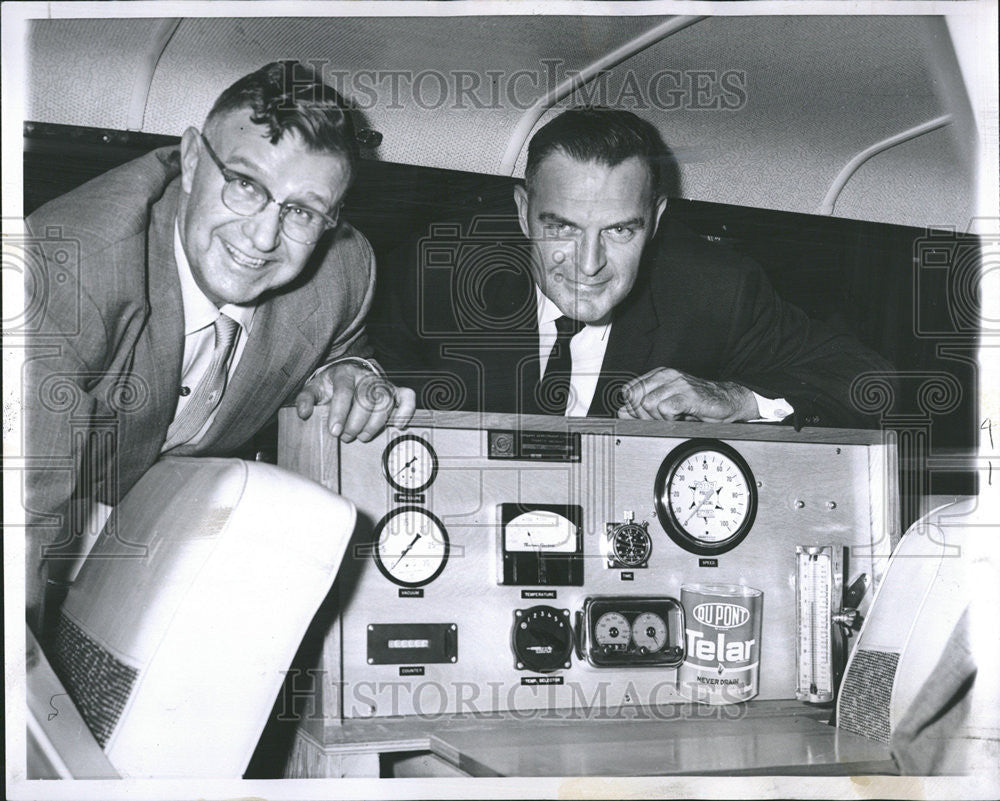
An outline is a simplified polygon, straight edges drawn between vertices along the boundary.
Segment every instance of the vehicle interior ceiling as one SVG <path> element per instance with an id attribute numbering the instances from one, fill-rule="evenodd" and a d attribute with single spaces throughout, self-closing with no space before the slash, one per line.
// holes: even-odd
<path id="1" fill-rule="evenodd" d="M 187 125 L 198 125 L 214 97 L 233 80 L 273 59 L 294 58 L 321 68 L 360 108 L 371 144 L 345 207 L 345 216 L 371 240 L 379 259 L 435 222 L 469 223 L 476 214 L 513 216 L 511 186 L 522 174 L 530 134 L 566 106 L 595 102 L 631 109 L 657 126 L 676 159 L 668 211 L 707 238 L 723 240 L 761 263 L 782 296 L 839 329 L 852 332 L 903 370 L 950 373 L 962 388 L 976 387 L 977 310 L 975 258 L 962 277 L 933 268 L 934 248 L 965 247 L 975 199 L 975 121 L 945 20 L 933 17 L 870 16 L 710 17 L 493 16 L 429 18 L 277 18 L 37 20 L 29 28 L 25 140 L 25 211 L 152 147 L 176 142 Z M 977 440 L 975 392 L 965 391 L 957 405 L 933 414 L 933 455 L 970 454 Z M 974 494 L 975 474 L 970 469 L 932 474 L 929 494 Z M 917 412 L 917 398 L 904 396 L 890 413 L 900 420 Z M 441 98 L 440 75 L 469 91 Z M 593 77 L 574 89 L 569 79 L 581 72 Z"/>

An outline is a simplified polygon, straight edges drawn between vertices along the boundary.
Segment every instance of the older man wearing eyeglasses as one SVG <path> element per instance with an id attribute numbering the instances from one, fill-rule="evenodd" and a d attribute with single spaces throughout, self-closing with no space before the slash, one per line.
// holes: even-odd
<path id="1" fill-rule="evenodd" d="M 26 222 L 46 295 L 40 299 L 39 350 L 29 356 L 25 390 L 27 456 L 42 460 L 27 476 L 29 618 L 37 622 L 52 560 L 75 552 L 74 531 L 93 504 L 114 505 L 162 455 L 228 455 L 240 453 L 285 403 L 294 403 L 301 417 L 308 417 L 316 404 L 329 403 L 329 432 L 346 440 L 369 440 L 389 422 L 405 427 L 414 410 L 414 393 L 386 383 L 373 362 L 363 326 L 374 284 L 374 258 L 366 238 L 337 217 L 358 158 L 355 131 L 343 99 L 301 64 L 282 62 L 268 65 L 236 82 L 217 99 L 201 131 L 189 127 L 178 148 L 159 150 L 116 169 L 40 208 Z"/>

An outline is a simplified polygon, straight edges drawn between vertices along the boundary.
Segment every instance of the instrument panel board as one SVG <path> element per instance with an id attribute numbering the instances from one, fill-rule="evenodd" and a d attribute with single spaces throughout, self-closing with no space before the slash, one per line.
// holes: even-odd
<path id="1" fill-rule="evenodd" d="M 683 583 L 743 584 L 763 590 L 763 618 L 760 648 L 760 699 L 794 699 L 796 684 L 795 546 L 800 545 L 848 546 L 851 577 L 864 573 L 877 581 L 890 548 L 891 515 L 885 445 L 860 437 L 811 436 L 720 440 L 737 451 L 749 467 L 756 485 L 757 510 L 750 532 L 732 550 L 709 557 L 683 549 L 664 531 L 654 505 L 654 481 L 664 460 L 675 448 L 706 431 L 701 425 L 581 426 L 578 461 L 490 459 L 490 420 L 485 427 L 462 427 L 463 417 L 436 413 L 430 425 L 413 424 L 405 433 L 427 442 L 435 457 L 434 481 L 417 493 L 402 494 L 386 479 L 386 449 L 401 433 L 388 430 L 369 443 L 322 443 L 291 466 L 300 470 L 311 460 L 310 472 L 357 504 L 358 522 L 337 582 L 339 618 L 324 644 L 329 675 L 340 690 L 323 707 L 343 719 L 403 715 L 437 716 L 456 713 L 569 709 L 601 715 L 683 701 L 674 667 L 594 667 L 573 652 L 569 667 L 542 674 L 519 668 L 510 643 L 516 611 L 539 605 L 568 610 L 571 627 L 588 597 L 647 596 L 679 598 Z M 501 585 L 501 505 L 581 507 L 583 585 Z M 448 553 L 444 568 L 418 590 L 394 583 L 375 563 L 373 536 L 383 518 L 404 506 L 423 508 L 447 531 Z M 370 664 L 367 627 L 390 625 L 454 625 L 457 657 L 453 662 Z M 646 566 L 629 569 L 607 566 L 607 524 L 624 520 L 627 512 L 648 526 L 652 547 Z"/>

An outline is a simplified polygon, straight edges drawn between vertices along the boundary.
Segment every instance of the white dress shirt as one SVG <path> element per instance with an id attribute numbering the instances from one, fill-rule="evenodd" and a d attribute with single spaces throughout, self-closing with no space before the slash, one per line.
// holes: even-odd
<path id="1" fill-rule="evenodd" d="M 215 321 L 221 311 L 240 325 L 228 367 L 228 375 L 232 376 L 245 348 L 253 322 L 255 307 L 226 304 L 219 308 L 202 293 L 195 280 L 181 242 L 178 228 L 175 224 L 174 237 L 174 253 L 180 284 L 184 317 L 184 343 L 178 401 L 171 424 L 172 428 L 195 388 L 210 366 L 215 345 Z M 218 406 L 199 433 L 185 444 L 197 444 L 215 418 Z M 182 394 L 182 386 L 191 391 Z M 171 433 L 168 428 L 167 442 Z"/>
<path id="2" fill-rule="evenodd" d="M 570 393 L 565 416 L 586 416 L 594 395 L 602 367 L 612 323 L 600 325 L 586 324 L 583 329 L 570 340 L 572 367 L 570 382 Z M 555 322 L 563 313 L 536 285 L 536 294 L 539 334 L 540 375 L 544 375 L 549 355 L 557 337 Z M 753 392 L 761 416 L 750 422 L 771 422 L 781 420 L 793 412 L 791 405 L 783 398 L 770 399 Z"/>

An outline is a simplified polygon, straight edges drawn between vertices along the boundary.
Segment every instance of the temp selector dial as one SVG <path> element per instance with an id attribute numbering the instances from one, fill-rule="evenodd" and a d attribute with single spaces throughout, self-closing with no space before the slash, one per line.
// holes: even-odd
<path id="1" fill-rule="evenodd" d="M 573 636 L 569 618 L 569 610 L 540 605 L 523 610 L 515 610 L 511 641 L 517 669 L 545 673 L 570 667 Z"/>

